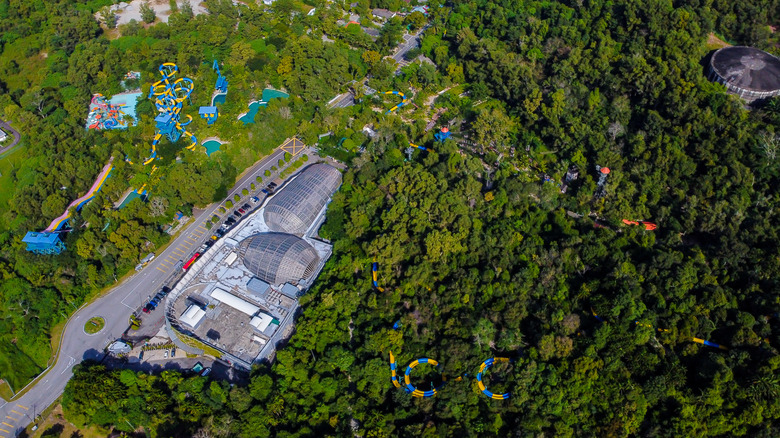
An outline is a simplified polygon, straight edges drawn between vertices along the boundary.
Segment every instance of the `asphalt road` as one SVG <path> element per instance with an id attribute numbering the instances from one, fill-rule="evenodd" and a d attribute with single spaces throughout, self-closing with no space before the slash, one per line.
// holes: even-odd
<path id="1" fill-rule="evenodd" d="M 221 203 L 216 203 L 194 214 L 194 221 L 180 232 L 170 245 L 142 270 L 128 278 L 88 306 L 76 312 L 67 323 L 57 361 L 43 378 L 39 381 L 21 398 L 8 403 L 0 399 L 0 438 L 6 438 L 18 435 L 42 411 L 54 402 L 62 393 L 68 380 L 73 376 L 72 367 L 86 359 L 103 359 L 103 349 L 112 341 L 120 338 L 128 327 L 130 315 L 146 302 L 149 297 L 157 293 L 168 280 L 177 274 L 175 266 L 168 266 L 167 261 L 189 256 L 212 234 L 204 225 L 216 212 Z M 273 153 L 259 162 L 243 175 L 229 193 L 228 200 L 255 181 L 255 177 L 277 164 L 284 154 L 280 147 Z M 107 323 L 102 331 L 93 335 L 86 334 L 83 329 L 86 321 L 95 316 L 103 317 Z"/>
<path id="2" fill-rule="evenodd" d="M 0 119 L 0 128 L 5 132 L 12 135 L 14 137 L 9 144 L 8 140 L 7 140 L 0 144 L 3 147 L 0 147 L 0 154 L 9 150 L 15 146 L 19 142 L 21 137 L 18 131 L 17 131 L 6 122 Z"/>

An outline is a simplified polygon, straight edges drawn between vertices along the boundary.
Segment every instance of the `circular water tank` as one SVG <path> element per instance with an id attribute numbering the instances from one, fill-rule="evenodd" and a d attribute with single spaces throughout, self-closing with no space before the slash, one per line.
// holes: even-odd
<path id="1" fill-rule="evenodd" d="M 758 49 L 742 46 L 735 46 L 722 48 L 716 51 L 710 60 L 709 79 L 725 85 L 730 93 L 737 95 L 750 103 L 757 100 L 769 98 L 780 95 L 780 59 L 768 53 Z"/>

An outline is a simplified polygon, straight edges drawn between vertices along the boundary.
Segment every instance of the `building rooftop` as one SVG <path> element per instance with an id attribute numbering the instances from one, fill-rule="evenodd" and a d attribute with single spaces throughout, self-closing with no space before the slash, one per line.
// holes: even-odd
<path id="1" fill-rule="evenodd" d="M 271 232 L 272 233 L 258 233 L 241 241 L 238 248 L 238 252 L 246 268 L 259 279 L 270 284 L 279 285 L 286 283 L 295 283 L 309 278 L 313 273 L 319 261 L 316 250 L 304 240 L 296 236 L 288 234 Z"/>
<path id="2" fill-rule="evenodd" d="M 314 222 L 316 217 L 320 214 L 330 198 L 341 184 L 341 174 L 338 169 L 323 163 L 308 166 L 298 176 L 283 187 L 267 204 L 264 209 L 264 219 L 270 230 L 299 235 L 303 235 Z"/>
<path id="3" fill-rule="evenodd" d="M 731 85 L 747 90 L 761 92 L 768 92 L 780 90 L 780 59 L 768 53 L 758 49 L 742 46 L 720 48 L 713 55 L 711 61 L 712 68 L 717 74 Z"/>
<path id="4" fill-rule="evenodd" d="M 396 13 L 388 10 L 386 9 L 377 8 L 372 10 L 372 14 L 377 17 L 388 19 L 392 18 L 396 16 Z"/>

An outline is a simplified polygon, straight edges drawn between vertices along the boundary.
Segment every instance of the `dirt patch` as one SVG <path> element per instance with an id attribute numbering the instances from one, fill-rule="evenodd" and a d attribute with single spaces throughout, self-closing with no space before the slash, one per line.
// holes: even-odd
<path id="1" fill-rule="evenodd" d="M 719 38 L 713 33 L 709 33 L 707 41 L 707 47 L 711 49 L 717 49 L 731 46 L 731 45 Z"/>

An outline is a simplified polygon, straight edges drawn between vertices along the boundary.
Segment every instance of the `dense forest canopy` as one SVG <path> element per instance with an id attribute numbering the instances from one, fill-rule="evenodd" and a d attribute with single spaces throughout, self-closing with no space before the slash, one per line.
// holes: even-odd
<path id="1" fill-rule="evenodd" d="M 778 319 L 778 164 L 769 147 L 780 123 L 777 99 L 752 112 L 705 77 L 710 34 L 779 54 L 777 35 L 769 25 L 780 19 L 778 0 L 604 2 L 503 1 L 431 2 L 420 51 L 435 64 L 409 64 L 397 75 L 387 58 L 407 22 L 391 18 L 375 43 L 354 28 L 335 25 L 346 5 L 317 3 L 314 16 L 299 13 L 302 4 L 279 0 L 270 11 L 209 0 L 210 15 L 178 17 L 148 28 L 126 26 L 112 37 L 91 18 L 98 4 L 0 2 L 3 31 L 4 114 L 26 131 L 24 164 L 13 174 L 14 195 L 3 218 L 2 354 L 28 355 L 32 371 L 46 364 L 49 328 L 85 297 L 137 262 L 139 242 L 165 243 L 159 228 L 173 213 L 218 200 L 240 171 L 283 138 L 297 133 L 313 144 L 319 133 L 334 132 L 320 147 L 350 165 L 320 233 L 334 243 L 334 254 L 302 304 L 296 332 L 271 366 L 257 367 L 247 388 L 169 372 L 152 376 L 80 366 L 62 399 L 67 416 L 77 424 L 98 424 L 128 431 L 141 424 L 157 436 L 417 436 L 777 436 L 780 329 Z M 140 124 L 124 132 L 99 134 L 82 129 L 90 93 L 112 91 L 126 70 L 140 70 L 147 79 L 161 61 L 173 59 L 208 91 L 214 77 L 207 63 L 214 55 L 228 63 L 231 85 L 225 121 L 244 110 L 249 95 L 269 84 L 289 90 L 293 98 L 260 114 L 253 128 L 229 122 L 214 128 L 234 146 L 213 158 L 187 153 L 179 164 L 172 145 L 151 181 L 140 167 L 123 163 L 102 196 L 80 213 L 88 223 L 112 223 L 104 233 L 93 227 L 70 234 L 67 254 L 49 259 L 25 253 L 19 241 L 25 230 L 40 228 L 86 187 L 109 156 L 143 158 L 151 131 L 152 104 L 139 104 Z M 390 382 L 389 352 L 393 351 L 400 370 L 417 357 L 437 359 L 450 380 L 433 399 L 414 399 Z M 415 100 L 397 114 L 383 116 L 381 97 L 364 96 L 355 107 L 329 110 L 324 103 L 367 74 L 374 90 L 402 90 Z M 102 208 L 127 188 L 148 181 L 167 208 L 156 217 L 148 203 L 117 211 Z M 493 392 L 512 391 L 510 400 L 494 401 L 480 393 L 474 378 L 481 362 L 491 356 L 512 357 L 513 363 L 493 367 L 485 378 Z M 432 145 L 429 96 L 440 125 L 449 123 L 456 136 Z M 434 368 L 419 366 L 411 378 L 422 390 L 441 382 Z M 563 195 L 556 184 L 574 164 L 581 175 Z M 656 232 L 624 225 L 621 219 L 646 219 L 658 224 Z M 611 168 L 602 196 L 597 198 L 597 165 Z M 370 7 L 403 7 L 393 2 L 360 2 L 356 9 L 365 15 Z M 383 292 L 371 288 L 371 261 L 376 258 Z M 192 194 L 190 173 L 215 191 Z M 12 342 L 22 332 L 35 334 L 36 348 Z M 404 160 L 408 141 L 431 146 Z M 693 336 L 728 347 L 722 351 L 691 342 Z M 377 134 L 371 141 L 359 132 L 369 122 Z M 14 373 L 0 363 L 3 378 Z"/>

